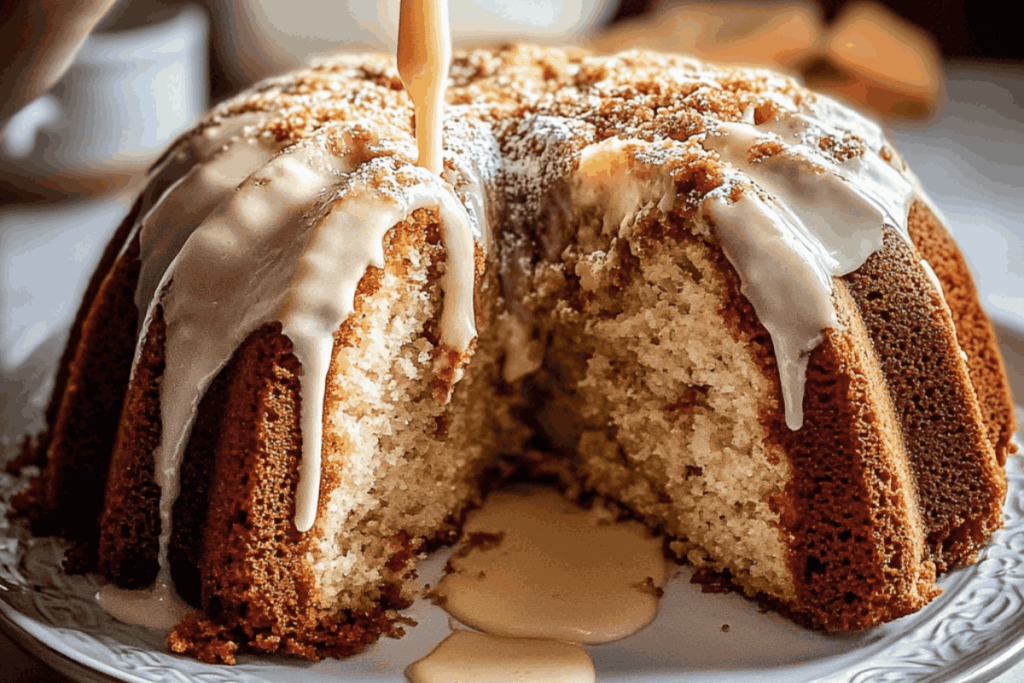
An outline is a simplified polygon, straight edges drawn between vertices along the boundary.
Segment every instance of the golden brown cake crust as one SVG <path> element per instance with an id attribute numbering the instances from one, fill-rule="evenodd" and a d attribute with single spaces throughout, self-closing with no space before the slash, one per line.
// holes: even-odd
<path id="1" fill-rule="evenodd" d="M 939 292 L 935 291 L 912 248 L 892 232 L 886 232 L 885 247 L 871 257 L 863 267 L 846 278 L 880 360 L 904 440 L 915 483 L 917 504 L 921 506 L 930 555 L 940 571 L 972 560 L 993 532 L 1002 525 L 1002 506 L 1006 492 L 1006 477 L 989 440 L 971 381 L 959 357 L 960 347 Z"/>
<path id="2" fill-rule="evenodd" d="M 943 294 L 950 310 L 960 345 L 966 354 L 973 385 L 989 432 L 989 437 L 1000 465 L 1004 465 L 1008 454 L 1016 452 L 1017 447 L 1011 440 L 1017 428 L 1010 388 L 995 332 L 982 307 L 974 281 L 963 255 L 948 231 L 925 203 L 918 201 L 911 208 L 909 224 L 910 234 L 921 257 L 927 260 L 935 272 L 943 288 Z"/>
<path id="3" fill-rule="evenodd" d="M 89 571 L 94 568 L 99 516 L 104 503 L 103 496 L 109 465 L 109 456 L 114 443 L 135 345 L 135 327 L 139 318 L 133 298 L 139 270 L 138 243 L 125 244 L 144 201 L 140 198 L 118 229 L 104 252 L 99 268 L 91 279 L 57 372 L 55 390 L 47 411 L 48 431 L 42 436 L 34 461 L 44 471 L 14 501 L 14 509 L 32 520 L 35 533 L 42 535 L 58 534 L 79 545 L 76 570 Z"/>
<path id="4" fill-rule="evenodd" d="M 906 512 L 914 494 L 907 476 L 900 476 L 903 443 L 898 426 L 891 415 L 891 403 L 873 353 L 870 338 L 858 318 L 849 292 L 837 281 L 836 304 L 846 331 L 829 331 L 821 345 L 812 352 L 807 373 L 803 428 L 790 431 L 779 408 L 762 410 L 761 418 L 771 438 L 781 445 L 791 463 L 792 476 L 784 492 L 773 500 L 789 549 L 788 562 L 798 595 L 797 602 L 775 606 L 804 624 L 831 631 L 860 630 L 915 612 L 939 593 L 934 589 L 935 566 L 924 562 L 921 532 Z M 728 325 L 746 338 L 761 369 L 774 386 L 777 407 L 781 395 L 772 341 L 740 289 L 739 277 L 722 254 L 719 267 L 733 281 L 732 294 L 722 314 Z"/>

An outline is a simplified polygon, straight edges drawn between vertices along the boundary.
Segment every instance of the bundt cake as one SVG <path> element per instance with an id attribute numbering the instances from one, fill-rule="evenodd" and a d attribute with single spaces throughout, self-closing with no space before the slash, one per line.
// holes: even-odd
<path id="1" fill-rule="evenodd" d="M 582 50 L 516 46 L 456 53 L 447 91 L 442 178 L 417 167 L 412 110 L 390 57 L 337 55 L 258 85 L 214 109 L 153 168 L 145 189 L 105 252 L 72 330 L 35 460 L 42 472 L 18 502 L 38 533 L 59 534 L 77 543 L 69 562 L 125 587 L 146 587 L 168 572 L 182 598 L 200 607 L 170 633 L 171 647 L 209 661 L 232 661 L 236 650 L 282 652 L 312 659 L 350 654 L 397 627 L 398 612 L 416 594 L 415 565 L 427 548 L 450 540 L 498 461 L 572 481 L 579 490 L 613 500 L 668 538 L 667 547 L 708 580 L 723 581 L 807 625 L 832 631 L 863 629 L 914 612 L 937 596 L 936 573 L 972 560 L 1000 523 L 1014 415 L 999 350 L 961 255 L 905 163 L 875 124 L 774 72 L 716 67 L 685 57 L 639 52 L 600 57 Z"/>

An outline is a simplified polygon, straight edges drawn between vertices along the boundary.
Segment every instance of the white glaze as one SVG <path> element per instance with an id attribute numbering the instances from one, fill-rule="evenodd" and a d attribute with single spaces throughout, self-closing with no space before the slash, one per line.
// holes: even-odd
<path id="1" fill-rule="evenodd" d="M 365 164 L 334 201 L 334 206 L 318 224 L 296 266 L 293 282 L 278 313 L 285 333 L 292 341 L 295 355 L 303 365 L 301 428 L 304 439 L 297 498 L 296 525 L 301 532 L 311 529 L 315 519 L 319 494 L 324 392 L 334 344 L 334 334 L 352 311 L 356 288 L 368 266 L 384 268 L 383 238 L 386 232 L 420 208 L 439 206 L 443 239 L 448 255 L 448 267 L 440 282 L 446 297 L 441 319 L 441 345 L 460 351 L 466 350 L 475 336 L 473 301 L 474 261 L 474 238 L 466 211 L 439 179 L 421 169 L 407 166 L 398 169 L 393 157 L 381 157 Z M 404 189 L 393 194 L 369 184 L 379 171 L 387 171 Z"/>
<path id="2" fill-rule="evenodd" d="M 165 581 L 158 581 L 155 586 L 147 590 L 133 590 L 121 589 L 111 584 L 103 587 L 97 592 L 95 599 L 107 613 L 122 622 L 151 629 L 168 630 L 180 623 L 187 613 L 194 610 L 180 598 L 169 583 Z"/>
<path id="3" fill-rule="evenodd" d="M 806 365 L 810 352 L 822 342 L 824 330 L 839 327 L 832 298 L 833 278 L 855 271 L 883 244 L 883 227 L 892 227 L 910 244 L 907 221 L 910 204 L 917 194 L 916 178 L 882 159 L 878 152 L 886 141 L 876 126 L 851 115 L 835 113 L 833 119 L 853 130 L 865 146 L 862 155 L 838 162 L 817 145 L 824 136 L 844 137 L 843 129 L 814 119 L 809 112 L 779 110 L 779 115 L 765 125 L 755 127 L 752 123 L 716 122 L 714 130 L 704 136 L 703 146 L 726 162 L 725 183 L 705 197 L 701 212 L 741 279 L 743 293 L 752 304 L 761 322 L 771 335 L 779 368 L 787 425 L 793 430 L 801 428 Z M 610 138 L 583 150 L 573 184 L 573 202 L 578 208 L 599 207 L 603 210 L 605 234 L 622 234 L 643 207 L 655 207 L 663 213 L 672 210 L 677 196 L 667 163 L 676 151 L 674 143 Z M 748 161 L 748 152 L 755 144 L 775 140 L 785 145 L 782 154 L 761 160 Z M 729 198 L 737 186 L 744 191 L 737 202 Z"/>
<path id="4" fill-rule="evenodd" d="M 140 249 L 141 271 L 135 301 L 140 310 L 144 310 L 153 299 L 156 289 L 168 266 L 188 238 L 216 207 L 235 191 L 244 180 L 265 165 L 281 145 L 269 137 L 239 139 L 232 137 L 222 141 L 224 145 L 214 150 L 216 156 L 204 159 L 200 154 L 200 162 L 174 184 L 144 218 L 140 227 Z"/>
<path id="5" fill-rule="evenodd" d="M 772 338 L 778 364 L 788 427 L 798 430 L 802 424 L 803 389 L 809 353 L 821 342 L 824 329 L 839 327 L 832 301 L 832 279 L 855 271 L 883 244 L 883 226 L 893 228 L 911 245 L 906 220 L 916 187 L 916 179 L 897 170 L 877 154 L 881 133 L 871 130 L 866 122 L 856 128 L 867 147 L 860 156 L 839 162 L 823 152 L 816 143 L 826 135 L 843 140 L 843 132 L 802 113 L 793 113 L 758 127 L 748 123 L 721 123 L 703 142 L 731 166 L 724 186 L 704 200 L 703 211 L 711 222 L 727 256 L 741 277 L 742 289 Z M 785 146 L 779 155 L 751 162 L 747 157 L 752 146 L 763 141 L 779 141 Z M 736 184 L 746 188 L 738 201 L 732 202 L 728 195 Z"/>
<path id="6" fill-rule="evenodd" d="M 466 555 L 456 554 L 450 561 L 453 571 L 445 576 L 435 590 L 444 609 L 463 623 L 489 634 L 509 638 L 530 638 L 582 643 L 605 643 L 624 638 L 642 629 L 654 618 L 658 601 L 657 589 L 666 582 L 667 568 L 661 541 L 637 521 L 615 522 L 615 514 L 599 505 L 584 511 L 548 488 L 493 492 L 481 508 L 468 516 L 463 534 L 488 533 L 502 537 L 493 547 L 471 548 Z"/>
<path id="7" fill-rule="evenodd" d="M 455 682 L 490 683 L 593 683 L 596 678 L 592 660 L 584 649 L 576 644 L 530 639 L 508 639 L 457 629 L 425 657 L 407 668 L 406 677 L 413 683 L 451 683 Z"/>

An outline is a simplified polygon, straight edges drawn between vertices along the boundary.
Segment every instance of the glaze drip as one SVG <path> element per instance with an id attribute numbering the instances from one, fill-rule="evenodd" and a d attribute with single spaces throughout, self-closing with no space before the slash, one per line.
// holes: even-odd
<path id="1" fill-rule="evenodd" d="M 473 235 L 466 212 L 443 182 L 427 171 L 396 162 L 392 156 L 370 160 L 351 176 L 318 222 L 296 267 L 293 282 L 278 313 L 285 334 L 292 340 L 295 354 L 303 366 L 301 426 L 303 437 L 303 453 L 297 497 L 296 527 L 302 532 L 311 529 L 315 520 L 320 486 L 320 453 L 322 441 L 324 393 L 336 332 L 352 311 L 357 285 L 368 267 L 384 268 L 383 239 L 388 230 L 420 208 L 439 207 L 443 240 L 449 255 L 448 268 L 441 281 L 446 298 L 441 320 L 441 346 L 461 352 L 467 349 L 475 336 L 472 284 L 474 280 Z M 372 182 L 383 173 L 395 180 L 390 187 Z"/>
<path id="2" fill-rule="evenodd" d="M 315 521 L 319 492 L 324 392 L 335 334 L 353 309 L 356 286 L 369 266 L 384 266 L 383 239 L 386 232 L 419 208 L 438 207 L 448 266 L 440 284 L 447 295 L 440 328 L 442 345 L 463 354 L 475 336 L 472 296 L 476 231 L 450 185 L 397 156 L 381 156 L 364 124 L 354 121 L 331 130 L 331 143 L 323 137 L 287 147 L 269 135 L 236 136 L 241 126 L 225 127 L 217 145 L 206 144 L 209 157 L 197 153 L 200 162 L 176 181 L 140 222 L 143 264 L 137 298 L 147 313 L 142 325 L 146 332 L 159 306 L 167 326 L 164 373 L 161 385 L 162 440 L 155 454 L 155 478 L 161 490 L 160 585 L 169 585 L 168 551 L 173 504 L 178 494 L 180 466 L 199 403 L 215 377 L 248 335 L 263 324 L 279 320 L 304 370 L 301 380 L 303 446 L 295 525 L 307 532 Z M 375 182 L 382 173 L 393 179 L 389 184 Z M 340 147 L 338 155 L 326 150 Z"/>
<path id="3" fill-rule="evenodd" d="M 824 329 L 839 327 L 832 301 L 832 279 L 855 271 L 882 245 L 884 226 L 894 228 L 910 244 L 906 218 L 916 190 L 916 180 L 897 170 L 873 151 L 885 143 L 879 131 L 864 121 L 855 134 L 830 128 L 798 112 L 758 127 L 748 123 L 723 122 L 702 141 L 706 149 L 715 151 L 728 165 L 723 186 L 704 199 L 703 210 L 742 281 L 742 289 L 772 337 L 779 369 L 788 427 L 795 430 L 803 424 L 803 390 L 809 353 L 822 341 Z"/>
<path id="4" fill-rule="evenodd" d="M 136 305 L 143 311 L 153 299 L 158 285 L 170 263 L 189 237 L 216 207 L 238 188 L 244 180 L 264 166 L 281 147 L 280 143 L 267 136 L 243 137 L 239 134 L 247 125 L 255 125 L 259 119 L 251 115 L 233 118 L 230 126 L 219 126 L 217 144 L 211 144 L 212 130 L 196 137 L 205 143 L 197 146 L 196 153 L 201 162 L 191 168 L 185 176 L 179 179 L 144 218 L 140 226 L 141 264 L 140 282 L 136 292 Z"/>

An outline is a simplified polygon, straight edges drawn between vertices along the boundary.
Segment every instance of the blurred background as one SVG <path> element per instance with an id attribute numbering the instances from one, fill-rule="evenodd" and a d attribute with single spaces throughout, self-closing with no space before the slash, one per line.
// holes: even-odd
<path id="1" fill-rule="evenodd" d="M 314 55 L 336 50 L 394 50 L 399 0 L 352 0 L 324 3 L 319 0 L 75 0 L 59 3 L 6 0 L 0 4 L 0 57 L 8 56 L 0 85 L 0 125 L 9 120 L 0 137 L 0 202 L 46 200 L 88 196 L 124 186 L 203 109 L 263 77 L 295 67 Z M 945 100 L 945 66 L 950 63 L 968 63 L 1017 72 L 1024 63 L 1024 45 L 1003 12 L 993 11 L 990 4 L 960 0 L 730 0 L 712 3 L 671 0 L 450 0 L 453 38 L 457 45 L 493 42 L 507 38 L 588 45 L 602 51 L 643 48 L 691 53 L 712 60 L 770 66 L 799 75 L 805 82 L 882 118 L 927 123 L 941 111 Z M 57 57 L 35 71 L 25 66 L 35 44 L 71 25 L 96 27 L 89 37 L 86 29 L 66 29 L 65 42 L 84 41 L 69 69 L 54 83 L 46 77 L 64 71 Z"/>
<path id="2" fill-rule="evenodd" d="M 46 343 L 59 346 L 61 330 L 75 309 L 87 274 L 149 164 L 209 105 L 258 80 L 331 50 L 394 52 L 399 0 L 71 0 L 59 3 L 7 0 L 0 4 L 0 236 L 0 366 L 9 376 Z M 600 51 L 645 48 L 688 53 L 712 60 L 781 69 L 875 117 L 888 129 L 963 243 L 992 316 L 1009 329 L 1024 329 L 1024 47 L 1011 20 L 988 4 L 963 0 L 728 0 L 706 3 L 672 0 L 450 0 L 453 41 L 458 45 L 490 43 L 509 38 L 588 46 Z M 69 47 L 33 64 L 40 42 L 57 35 Z"/>
<path id="3" fill-rule="evenodd" d="M 10 443 L 48 397 L 52 369 L 87 279 L 111 233 L 123 216 L 149 164 L 208 106 L 261 78 L 300 64 L 310 56 L 333 50 L 394 50 L 399 0 L 66 0 L 62 2 L 0 1 L 0 331 L 0 440 Z M 962 0 L 787 0 L 702 3 L 663 0 L 450 0 L 454 43 L 490 43 L 507 38 L 586 45 L 605 51 L 642 47 L 695 54 L 707 59 L 780 68 L 880 119 L 947 220 L 973 268 L 983 301 L 998 327 L 1016 396 L 1024 397 L 1024 45 L 1016 21 L 991 3 Z M 65 680 L 22 655 L 0 634 L 0 682 Z M 74 48 L 55 52 L 43 67 L 29 65 L 34 43 L 51 33 Z M 1001 680 L 1024 680 L 1021 666 Z"/>
<path id="4" fill-rule="evenodd" d="M 397 2 L 375 2 L 370 0 L 324 3 L 317 0 L 201 0 L 216 28 L 210 46 L 211 95 L 217 99 L 273 71 L 300 64 L 309 54 L 337 49 L 347 42 L 347 49 L 392 49 L 397 31 Z M 477 42 L 511 35 L 557 42 L 615 25 L 653 18 L 674 7 L 693 9 L 708 15 L 725 15 L 735 7 L 752 10 L 759 16 L 766 10 L 782 13 L 803 6 L 818 15 L 824 27 L 833 24 L 854 6 L 866 4 L 857 0 L 819 0 L 804 2 L 767 1 L 686 3 L 669 0 L 598 0 L 457 2 L 452 3 L 453 32 L 457 43 Z M 877 4 L 906 25 L 918 28 L 931 39 L 946 59 L 1024 60 L 1024 43 L 1014 22 L 988 2 L 961 0 L 885 0 Z M 186 2 L 148 1 L 119 4 L 99 28 L 123 30 L 150 21 L 150 16 Z"/>
<path id="5" fill-rule="evenodd" d="M 0 125 L 7 121 L 0 138 L 0 281 L 0 367 L 9 375 L 45 343 L 59 345 L 61 330 L 75 309 L 87 274 L 148 166 L 207 106 L 258 80 L 332 50 L 395 50 L 399 0 L 69 0 L 59 3 L 9 0 L 0 3 Z M 988 4 L 963 0 L 728 0 L 712 3 L 672 0 L 449 0 L 453 41 L 458 45 L 490 43 L 509 38 L 585 45 L 604 52 L 638 47 L 689 53 L 711 60 L 764 66 L 792 73 L 810 85 L 882 120 L 964 244 L 992 316 L 1008 328 L 1024 329 L 1024 47 L 1008 17 Z M 55 34 L 71 47 L 37 68 L 29 61 L 35 45 Z"/>
<path id="6" fill-rule="evenodd" d="M 888 0 L 881 3 L 904 20 L 919 27 L 933 37 L 945 58 L 975 58 L 1009 60 L 1024 60 L 1024 41 L 1020 40 L 1020 32 L 997 7 L 997 3 L 962 0 Z M 622 0 L 612 18 L 613 22 L 645 14 L 658 4 L 658 0 Z M 851 0 L 820 0 L 819 4 L 825 21 L 834 21 Z"/>

